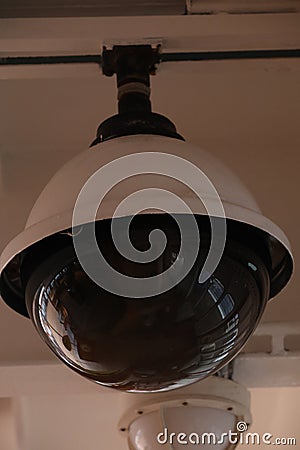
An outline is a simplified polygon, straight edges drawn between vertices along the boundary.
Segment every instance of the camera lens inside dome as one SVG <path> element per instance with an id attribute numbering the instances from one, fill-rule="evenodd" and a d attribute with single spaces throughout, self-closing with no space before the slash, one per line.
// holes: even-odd
<path id="1" fill-rule="evenodd" d="M 152 392 L 176 388 L 202 379 L 218 370 L 236 355 L 253 331 L 262 313 L 269 294 L 269 276 L 266 263 L 260 255 L 249 249 L 243 239 L 236 240 L 229 229 L 225 248 L 221 261 L 212 275 L 204 282 L 199 283 L 199 276 L 208 252 L 210 240 L 209 226 L 198 216 L 197 221 L 201 238 L 201 243 L 195 264 L 185 277 L 171 289 L 151 297 L 133 298 L 117 295 L 104 289 L 92 281 L 82 268 L 73 249 L 72 240 L 61 250 L 52 252 L 42 263 L 37 265 L 30 276 L 26 291 L 27 308 L 40 334 L 55 354 L 74 370 L 87 378 L 103 385 L 131 392 Z M 175 221 L 165 214 L 141 215 L 131 224 L 130 235 L 132 245 L 141 251 L 149 249 L 148 233 L 157 228 L 164 232 L 167 238 L 165 250 L 155 261 L 144 263 L 131 262 L 117 253 L 113 240 L 108 236 L 112 220 L 104 220 L 96 223 L 97 240 L 104 256 L 115 269 L 129 276 L 150 277 L 163 272 L 172 265 L 180 251 L 180 233 Z"/>

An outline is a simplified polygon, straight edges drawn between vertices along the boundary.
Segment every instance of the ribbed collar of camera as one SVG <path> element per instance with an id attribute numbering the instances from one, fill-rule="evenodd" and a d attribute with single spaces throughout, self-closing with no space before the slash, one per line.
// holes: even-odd
<path id="1" fill-rule="evenodd" d="M 179 134 L 178 134 L 175 126 L 169 119 L 162 115 L 148 111 L 133 111 L 115 115 L 102 122 L 98 128 L 96 139 L 91 143 L 90 148 L 102 142 L 123 136 L 142 134 L 158 135 L 183 140 L 185 139 Z"/>

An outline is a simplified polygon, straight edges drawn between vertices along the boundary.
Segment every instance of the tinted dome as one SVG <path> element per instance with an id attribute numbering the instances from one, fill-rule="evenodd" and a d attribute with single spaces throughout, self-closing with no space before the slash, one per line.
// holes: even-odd
<path id="1" fill-rule="evenodd" d="M 268 263 L 266 255 L 259 256 L 241 242 L 234 241 L 230 229 L 224 254 L 218 267 L 205 283 L 199 282 L 199 275 L 208 251 L 209 235 L 206 224 L 199 217 L 198 221 L 202 242 L 196 263 L 185 278 L 170 291 L 147 298 L 131 298 L 118 296 L 101 288 L 90 279 L 82 269 L 71 245 L 53 253 L 40 264 L 28 269 L 32 262 L 32 257 L 24 261 L 24 273 L 28 272 L 29 279 L 26 291 L 27 308 L 37 329 L 52 351 L 70 367 L 84 376 L 103 385 L 132 392 L 168 390 L 200 380 L 213 373 L 234 357 L 252 333 L 263 311 L 269 295 L 270 276 L 267 267 Z M 159 226 L 168 238 L 168 243 L 162 255 L 151 263 L 141 264 L 131 263 L 116 253 L 112 241 L 100 239 L 108 233 L 111 220 L 98 222 L 96 230 L 100 247 L 109 262 L 119 271 L 129 276 L 152 277 L 170 268 L 178 256 L 180 245 L 180 237 L 173 219 L 165 215 L 135 216 L 132 222 L 131 231 L 132 244 L 143 251 L 150 231 Z"/>

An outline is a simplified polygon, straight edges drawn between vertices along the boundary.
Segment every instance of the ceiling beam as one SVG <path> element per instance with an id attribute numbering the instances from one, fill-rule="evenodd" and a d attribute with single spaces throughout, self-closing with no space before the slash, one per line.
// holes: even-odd
<path id="1" fill-rule="evenodd" d="M 228 15 L 200 16 L 131 17 L 130 21 L 124 17 L 37 19 L 0 19 L 0 56 L 4 62 L 9 57 L 11 62 L 18 61 L 17 58 L 37 58 L 33 62 L 40 58 L 75 59 L 71 63 L 78 66 L 59 68 L 39 67 L 30 65 L 26 68 L 18 66 L 16 67 L 0 66 L 0 79 L 16 79 L 89 76 L 99 76 L 99 67 L 92 67 L 96 60 L 100 61 L 101 50 L 104 45 L 122 44 L 126 45 L 138 44 L 142 42 L 161 43 L 165 60 L 202 60 L 233 57 L 243 54 L 254 57 L 265 52 L 269 54 L 283 52 L 291 56 L 300 49 L 300 35 L 299 30 L 300 14 L 273 14 Z M 75 58 L 86 62 L 84 69 Z"/>

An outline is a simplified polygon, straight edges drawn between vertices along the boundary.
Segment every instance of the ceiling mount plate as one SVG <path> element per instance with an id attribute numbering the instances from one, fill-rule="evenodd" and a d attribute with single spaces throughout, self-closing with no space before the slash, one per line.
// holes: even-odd
<path id="1" fill-rule="evenodd" d="M 157 44 L 153 46 L 150 44 L 137 44 L 133 45 L 114 45 L 110 48 L 106 46 L 103 46 L 102 53 L 102 73 L 107 76 L 112 76 L 115 74 L 119 75 L 125 72 L 147 73 L 147 75 L 156 73 L 156 69 L 161 59 L 161 44 Z"/>

